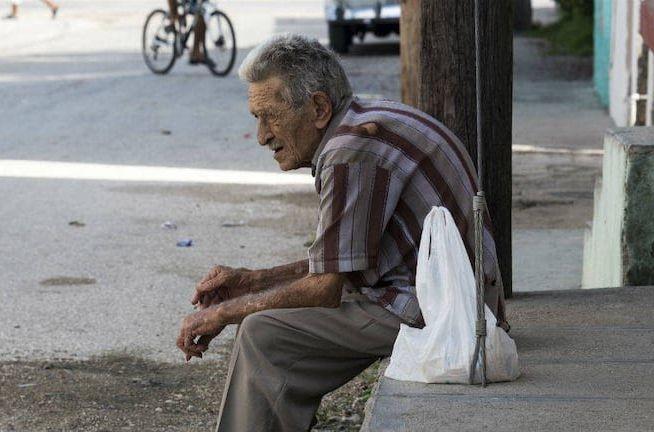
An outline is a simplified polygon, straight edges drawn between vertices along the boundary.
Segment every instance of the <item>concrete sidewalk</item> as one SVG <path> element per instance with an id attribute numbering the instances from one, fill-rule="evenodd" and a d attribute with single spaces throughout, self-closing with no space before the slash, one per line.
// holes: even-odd
<path id="1" fill-rule="evenodd" d="M 483 430 L 522 431 L 654 431 L 654 354 L 651 347 L 654 342 L 654 287 L 630 287 L 586 291 L 576 290 L 517 294 L 509 303 L 511 333 L 518 346 L 522 375 L 516 382 L 493 384 L 486 388 L 460 385 L 431 385 L 403 382 L 382 378 L 373 396 L 368 403 L 366 419 L 361 430 L 366 432 L 397 431 L 479 431 Z"/>

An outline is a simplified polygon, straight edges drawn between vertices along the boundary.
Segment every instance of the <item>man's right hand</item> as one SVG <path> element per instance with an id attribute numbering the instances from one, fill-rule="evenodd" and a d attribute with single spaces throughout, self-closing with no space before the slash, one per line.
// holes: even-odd
<path id="1" fill-rule="evenodd" d="M 196 286 L 196 291 L 191 301 L 192 304 L 202 309 L 214 304 L 217 304 L 232 298 L 238 297 L 251 291 L 254 280 L 253 276 L 254 271 L 244 268 L 240 268 L 236 269 L 228 266 L 215 266 Z"/>

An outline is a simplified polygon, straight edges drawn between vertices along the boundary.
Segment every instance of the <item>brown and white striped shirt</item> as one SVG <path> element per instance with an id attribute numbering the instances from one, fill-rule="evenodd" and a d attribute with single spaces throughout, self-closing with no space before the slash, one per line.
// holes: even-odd
<path id="1" fill-rule="evenodd" d="M 422 326 L 422 319 L 416 296 L 415 281 L 417 258 L 423 222 L 433 206 L 445 206 L 453 216 L 470 258 L 474 262 L 474 231 L 472 202 L 478 186 L 476 171 L 468 153 L 456 136 L 437 120 L 418 110 L 393 101 L 354 98 L 347 107 L 334 116 L 313 159 L 313 173 L 320 202 L 320 213 L 316 239 L 308 252 L 310 273 L 346 273 L 346 288 L 360 292 L 398 316 L 410 325 Z M 489 217 L 484 237 L 485 254 L 486 302 L 499 320 L 503 320 L 503 297 Z"/>

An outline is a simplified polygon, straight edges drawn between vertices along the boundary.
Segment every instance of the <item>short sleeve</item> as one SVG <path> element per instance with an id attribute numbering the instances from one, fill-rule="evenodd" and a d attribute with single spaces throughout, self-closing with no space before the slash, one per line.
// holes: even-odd
<path id="1" fill-rule="evenodd" d="M 322 168 L 320 175 L 319 202 L 319 221 L 315 240 L 308 252 L 310 273 L 342 273 L 366 270 L 376 268 L 380 251 L 381 238 L 389 219 L 395 208 L 398 198 L 390 191 L 398 189 L 392 187 L 392 177 L 389 171 L 373 163 L 359 162 L 336 164 Z"/>

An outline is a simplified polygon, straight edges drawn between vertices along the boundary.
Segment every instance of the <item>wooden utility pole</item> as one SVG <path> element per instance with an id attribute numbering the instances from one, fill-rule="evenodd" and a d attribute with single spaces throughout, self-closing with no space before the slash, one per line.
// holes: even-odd
<path id="1" fill-rule="evenodd" d="M 401 25 L 402 98 L 404 103 L 414 106 L 441 121 L 463 141 L 473 160 L 477 163 L 476 131 L 474 0 L 402 0 Z M 511 245 L 511 205 L 512 77 L 513 59 L 512 40 L 513 0 L 479 0 L 480 4 L 482 125 L 484 177 L 482 182 L 494 228 L 498 256 L 507 298 L 512 294 Z"/>

